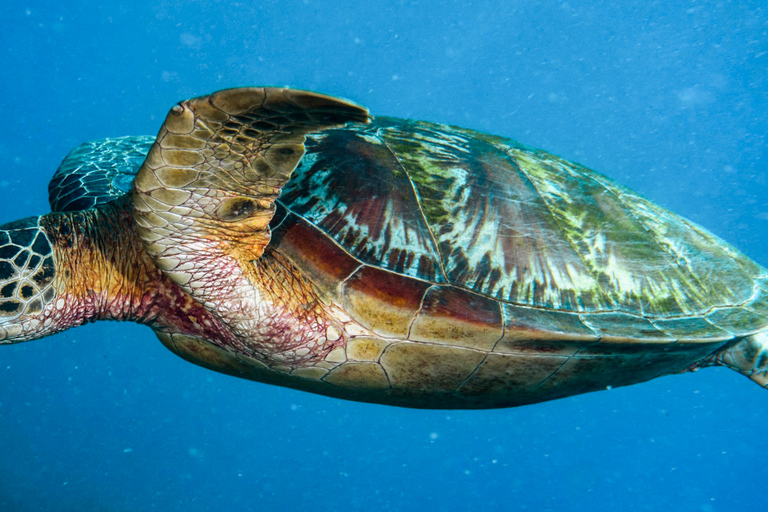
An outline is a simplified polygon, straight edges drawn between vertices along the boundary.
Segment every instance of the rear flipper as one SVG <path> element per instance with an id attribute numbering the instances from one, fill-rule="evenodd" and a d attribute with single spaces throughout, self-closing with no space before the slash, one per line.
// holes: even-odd
<path id="1" fill-rule="evenodd" d="M 763 387 L 768 387 L 768 334 L 762 332 L 741 339 L 727 346 L 716 354 L 711 362 L 712 365 L 726 366 L 748 377 Z"/>

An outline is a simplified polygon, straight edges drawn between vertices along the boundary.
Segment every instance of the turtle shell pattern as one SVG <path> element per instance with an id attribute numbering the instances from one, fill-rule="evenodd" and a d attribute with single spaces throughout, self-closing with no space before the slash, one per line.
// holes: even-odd
<path id="1" fill-rule="evenodd" d="M 310 136 L 305 157 L 284 189 L 272 227 L 275 247 L 302 262 L 314 262 L 313 276 L 332 294 L 340 293 L 344 304 L 383 335 L 400 337 L 417 336 L 431 316 L 475 324 L 487 333 L 484 348 L 493 348 L 502 338 L 502 333 L 528 329 L 564 334 L 569 338 L 619 339 L 667 342 L 721 340 L 763 329 L 767 321 L 766 270 L 706 230 L 650 202 L 596 172 L 516 142 L 463 129 L 421 122 L 382 118 L 367 126 L 333 130 Z M 380 299 L 380 306 L 356 307 L 354 295 Z"/>
<path id="2" fill-rule="evenodd" d="M 271 249 L 287 257 L 310 278 L 320 293 L 377 336 L 353 340 L 344 357 L 363 366 L 397 361 L 399 370 L 387 372 L 389 385 L 406 393 L 415 385 L 428 388 L 433 365 L 440 365 L 443 381 L 446 367 L 456 364 L 454 395 L 478 398 L 475 407 L 513 405 L 646 380 L 685 368 L 734 338 L 763 330 L 768 320 L 766 271 L 713 235 L 586 168 L 509 140 L 449 126 L 381 117 L 368 126 L 351 126 L 307 135 L 306 154 L 282 192 L 273 222 Z M 128 189 L 129 179 L 111 177 L 105 186 L 103 172 L 91 173 L 86 154 L 78 154 L 76 166 L 65 160 L 50 186 L 52 209 L 78 209 L 71 205 L 106 202 Z M 117 147 L 118 174 L 135 175 L 139 153 L 148 151 L 152 137 L 103 140 L 100 154 Z M 511 387 L 510 382 L 533 393 L 518 401 L 510 395 L 493 404 L 484 397 Z M 495 390 L 492 375 L 507 375 Z M 389 398 L 353 397 L 359 399 L 390 402 Z M 342 387 L 355 380 L 336 378 Z M 405 405 L 444 406 L 438 402 Z"/>

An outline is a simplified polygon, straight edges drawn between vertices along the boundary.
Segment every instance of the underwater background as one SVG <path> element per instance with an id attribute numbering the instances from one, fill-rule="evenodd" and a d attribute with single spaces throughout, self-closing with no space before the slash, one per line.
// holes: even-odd
<path id="1" fill-rule="evenodd" d="M 239 85 L 283 85 L 341 96 L 369 107 L 372 113 L 449 123 L 509 137 L 589 166 L 724 237 L 762 265 L 768 265 L 768 9 L 763 1 L 474 1 L 150 1 L 2 2 L 0 15 L 0 223 L 48 211 L 47 183 L 65 154 L 80 142 L 110 136 L 156 134 L 169 108 L 180 100 Z M 146 326 L 100 322 L 31 343 L 0 347 L 0 511 L 404 510 L 731 511 L 765 506 L 768 392 L 731 370 L 712 369 L 522 408 L 491 411 L 420 411 L 346 402 L 232 378 L 188 364 L 164 348 Z"/>

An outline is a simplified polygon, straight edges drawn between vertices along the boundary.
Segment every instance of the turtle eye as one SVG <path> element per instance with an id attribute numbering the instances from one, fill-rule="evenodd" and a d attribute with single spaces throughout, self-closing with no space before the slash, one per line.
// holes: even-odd
<path id="1" fill-rule="evenodd" d="M 257 209 L 255 202 L 251 199 L 242 197 L 227 199 L 223 203 L 217 210 L 217 215 L 219 219 L 226 221 L 235 221 L 250 217 Z"/>

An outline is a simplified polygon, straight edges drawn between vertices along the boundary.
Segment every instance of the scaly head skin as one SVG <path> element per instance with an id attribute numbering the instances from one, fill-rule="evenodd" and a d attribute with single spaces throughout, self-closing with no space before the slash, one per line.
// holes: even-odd
<path id="1" fill-rule="evenodd" d="M 57 331 L 54 325 L 55 301 L 57 297 L 55 277 L 55 266 L 53 252 L 49 238 L 40 226 L 40 217 L 31 217 L 0 226 L 0 339 L 4 342 L 26 341 L 37 337 Z"/>

